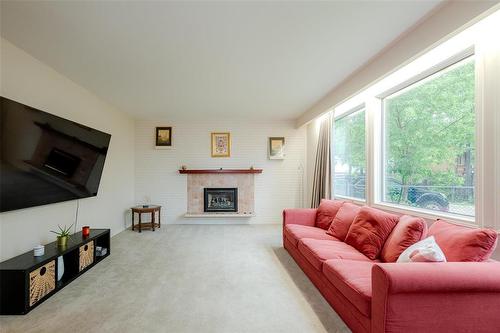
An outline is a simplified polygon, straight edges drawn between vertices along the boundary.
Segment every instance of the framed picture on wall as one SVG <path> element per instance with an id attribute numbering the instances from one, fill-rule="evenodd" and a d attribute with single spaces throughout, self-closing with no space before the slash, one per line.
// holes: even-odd
<path id="1" fill-rule="evenodd" d="M 155 146 L 160 149 L 163 148 L 171 148 L 172 146 L 172 127 L 156 127 L 155 136 Z"/>
<path id="2" fill-rule="evenodd" d="M 211 157 L 230 157 L 231 143 L 230 132 L 219 132 L 217 133 L 211 133 Z"/>
<path id="3" fill-rule="evenodd" d="M 283 137 L 269 137 L 269 159 L 273 160 L 279 160 L 284 159 L 285 138 Z"/>

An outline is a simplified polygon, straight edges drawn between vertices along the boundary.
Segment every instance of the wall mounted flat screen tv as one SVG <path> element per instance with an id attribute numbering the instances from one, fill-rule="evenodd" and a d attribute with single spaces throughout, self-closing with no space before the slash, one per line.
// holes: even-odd
<path id="1" fill-rule="evenodd" d="M 89 197 L 97 195 L 111 136 L 111 135 L 45 112 L 0 96 L 0 212 Z"/>

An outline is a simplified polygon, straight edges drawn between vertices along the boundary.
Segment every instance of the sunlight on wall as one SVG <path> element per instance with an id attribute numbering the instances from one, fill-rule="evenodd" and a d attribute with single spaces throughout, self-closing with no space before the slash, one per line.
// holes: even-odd
<path id="1" fill-rule="evenodd" d="M 314 122 L 314 132 L 317 137 L 319 134 L 320 126 L 322 121 L 328 117 L 330 117 L 332 113 L 332 111 L 330 111 L 316 118 Z"/>

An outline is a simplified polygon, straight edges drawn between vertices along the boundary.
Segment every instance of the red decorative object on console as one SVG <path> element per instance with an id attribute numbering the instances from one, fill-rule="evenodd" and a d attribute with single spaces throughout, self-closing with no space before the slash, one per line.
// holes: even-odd
<path id="1" fill-rule="evenodd" d="M 84 237 L 88 237 L 90 234 L 90 227 L 88 226 L 83 226 L 82 229 L 82 236 Z"/>

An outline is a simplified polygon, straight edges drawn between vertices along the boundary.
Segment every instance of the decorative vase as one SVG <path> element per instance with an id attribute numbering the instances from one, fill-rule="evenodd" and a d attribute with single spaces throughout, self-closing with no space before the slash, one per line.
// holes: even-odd
<path id="1" fill-rule="evenodd" d="M 63 256 L 59 256 L 57 262 L 57 269 L 58 273 L 57 277 L 57 281 L 60 281 L 64 273 L 64 263 Z"/>
<path id="2" fill-rule="evenodd" d="M 60 247 L 65 247 L 67 246 L 68 236 L 57 236 L 57 245 Z"/>
<path id="3" fill-rule="evenodd" d="M 83 226 L 82 229 L 82 236 L 86 238 L 87 237 L 90 235 L 90 227 L 88 226 Z"/>

